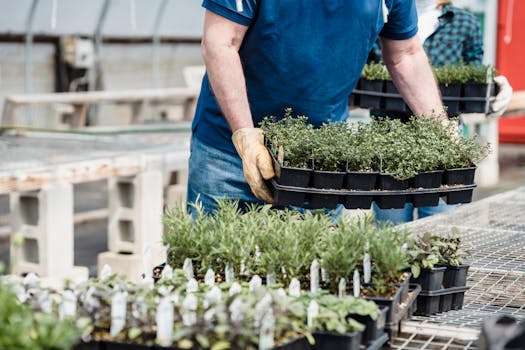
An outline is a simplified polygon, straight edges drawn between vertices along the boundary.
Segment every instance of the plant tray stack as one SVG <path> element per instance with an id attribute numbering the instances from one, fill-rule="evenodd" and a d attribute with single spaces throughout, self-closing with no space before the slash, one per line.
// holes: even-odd
<path id="1" fill-rule="evenodd" d="M 494 100 L 497 93 L 493 78 L 495 72 L 493 68 L 489 66 L 457 65 L 459 66 L 435 67 L 435 71 L 443 103 L 447 108 L 448 116 L 456 116 L 462 113 L 489 113 L 491 104 Z M 403 115 L 411 112 L 394 85 L 386 69 L 382 64 L 373 63 L 366 65 L 361 77 L 350 97 L 349 104 L 365 108 L 388 111 Z"/>
<path id="2" fill-rule="evenodd" d="M 412 279 L 412 282 L 421 285 L 422 290 L 417 301 L 417 315 L 428 316 L 438 313 L 447 312 L 451 310 L 458 310 L 462 309 L 464 300 L 464 295 L 468 288 L 466 282 L 469 265 L 461 265 L 459 266 L 440 266 L 429 269 L 422 270 L 420 276 L 416 279 Z"/>
<path id="3" fill-rule="evenodd" d="M 474 182 L 476 167 L 419 173 L 415 178 L 404 180 L 397 180 L 390 175 L 372 172 L 333 172 L 285 167 L 276 159 L 275 155 L 270 151 L 273 157 L 276 176 L 269 184 L 273 191 L 274 200 L 277 205 L 302 207 L 314 209 L 319 208 L 333 209 L 340 204 L 349 209 L 369 209 L 374 200 L 381 209 L 398 208 L 403 208 L 406 203 L 411 203 L 416 207 L 438 206 L 440 196 L 449 204 L 469 203 L 472 199 L 473 191 L 476 186 Z"/>

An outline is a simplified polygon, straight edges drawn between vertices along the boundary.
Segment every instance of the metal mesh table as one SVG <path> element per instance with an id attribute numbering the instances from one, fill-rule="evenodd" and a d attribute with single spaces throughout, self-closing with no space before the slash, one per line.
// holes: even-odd
<path id="1" fill-rule="evenodd" d="M 407 226 L 415 233 L 428 231 L 433 232 L 448 232 L 453 227 L 459 228 L 463 240 L 471 252 L 469 260 L 470 267 L 467 284 L 470 288 L 465 294 L 464 306 L 462 310 L 448 312 L 431 316 L 415 316 L 402 324 L 402 333 L 390 342 L 393 349 L 475 349 L 482 322 L 487 318 L 499 314 L 504 314 L 525 320 L 525 186 L 514 190 L 463 206 L 454 211 L 411 222 Z"/>

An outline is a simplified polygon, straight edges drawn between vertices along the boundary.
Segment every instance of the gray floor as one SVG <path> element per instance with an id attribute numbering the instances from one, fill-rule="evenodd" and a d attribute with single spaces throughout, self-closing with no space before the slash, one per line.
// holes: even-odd
<path id="1" fill-rule="evenodd" d="M 474 201 L 525 185 L 525 145 L 500 145 L 500 180 L 497 185 L 487 188 L 477 188 L 474 193 Z M 90 269 L 90 274 L 94 276 L 96 272 L 97 254 L 107 250 L 107 239 L 106 234 L 107 220 L 98 220 L 75 225 L 75 265 L 86 266 Z M 74 191 L 75 213 L 94 209 L 107 207 L 107 185 L 106 180 L 75 185 Z M 9 206 L 8 196 L 0 196 L 0 227 L 6 223 Z M 7 264 L 9 253 L 9 242 L 8 237 L 4 235 L 0 240 L 0 259 Z"/>

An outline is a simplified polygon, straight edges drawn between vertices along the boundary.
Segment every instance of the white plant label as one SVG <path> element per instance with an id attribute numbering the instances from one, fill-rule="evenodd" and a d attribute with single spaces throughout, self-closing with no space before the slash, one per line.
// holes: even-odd
<path id="1" fill-rule="evenodd" d="M 76 296 L 74 292 L 70 290 L 65 290 L 62 295 L 62 302 L 59 306 L 59 318 L 62 320 L 69 317 L 76 317 L 76 310 L 77 300 Z"/>
<path id="2" fill-rule="evenodd" d="M 243 304 L 241 299 L 240 297 L 236 297 L 229 307 L 230 315 L 232 322 L 235 323 L 240 324 L 244 319 L 244 315 L 242 309 Z"/>
<path id="3" fill-rule="evenodd" d="M 39 277 L 34 273 L 30 272 L 25 277 L 24 276 L 23 283 L 25 286 L 34 287 L 38 285 L 40 281 Z"/>
<path id="4" fill-rule="evenodd" d="M 172 267 L 166 264 L 163 270 L 162 271 L 161 278 L 167 280 L 165 279 L 169 280 L 173 278 L 173 271 Z"/>
<path id="5" fill-rule="evenodd" d="M 193 278 L 189 280 L 186 286 L 186 290 L 187 294 L 189 294 L 197 292 L 199 287 L 198 286 L 198 281 Z"/>
<path id="6" fill-rule="evenodd" d="M 324 282 L 328 282 L 328 275 L 326 269 L 322 268 L 321 269 L 321 281 Z"/>
<path id="7" fill-rule="evenodd" d="M 266 313 L 262 319 L 259 340 L 259 350 L 269 350 L 274 348 L 275 324 L 275 318 L 272 309 L 269 309 Z"/>
<path id="8" fill-rule="evenodd" d="M 157 326 L 157 342 L 161 345 L 166 347 L 171 345 L 172 342 L 173 332 L 174 315 L 173 304 L 169 298 L 165 297 L 160 302 L 157 308 L 156 320 Z"/>
<path id="9" fill-rule="evenodd" d="M 228 263 L 225 268 L 225 282 L 228 283 L 233 283 L 235 278 L 234 271 L 233 267 Z"/>
<path id="10" fill-rule="evenodd" d="M 258 289 L 262 286 L 262 280 L 258 275 L 254 275 L 251 279 L 249 283 L 249 288 L 250 292 L 253 292 Z"/>
<path id="11" fill-rule="evenodd" d="M 360 294 L 360 275 L 358 270 L 357 269 L 354 271 L 353 280 L 353 293 L 355 298 L 358 298 Z"/>
<path id="12" fill-rule="evenodd" d="M 315 318 L 319 316 L 319 307 L 318 303 L 314 300 L 311 300 L 308 307 L 307 312 L 307 327 L 310 329 L 314 328 L 313 327 L 313 323 Z"/>
<path id="13" fill-rule="evenodd" d="M 20 303 L 23 303 L 28 299 L 27 294 L 25 288 L 18 284 L 14 284 L 12 289 L 13 291 L 16 295 Z"/>
<path id="14" fill-rule="evenodd" d="M 193 294 L 189 294 L 184 298 L 182 305 L 182 309 L 183 313 L 182 314 L 183 324 L 188 327 L 195 325 L 197 321 L 197 313 L 196 313 L 198 302 L 197 297 Z"/>
<path id="15" fill-rule="evenodd" d="M 236 0 L 236 6 L 237 12 L 243 12 L 243 0 Z"/>
<path id="16" fill-rule="evenodd" d="M 235 282 L 230 286 L 229 293 L 228 293 L 230 297 L 239 294 L 242 290 L 242 288 L 239 283 Z"/>
<path id="17" fill-rule="evenodd" d="M 286 298 L 287 294 L 286 296 L 286 292 L 282 287 L 280 288 L 276 291 L 276 292 L 278 296 L 282 298 Z"/>
<path id="18" fill-rule="evenodd" d="M 188 258 L 187 257 L 184 261 L 183 266 L 183 270 L 185 274 L 187 279 L 190 280 L 193 278 L 194 278 L 194 272 L 192 262 L 192 260 Z"/>
<path id="19" fill-rule="evenodd" d="M 346 280 L 345 278 L 341 278 L 338 285 L 338 296 L 341 297 L 345 296 L 346 294 L 346 289 L 347 285 Z"/>
<path id="20" fill-rule="evenodd" d="M 127 292 L 118 291 L 113 295 L 111 303 L 111 316 L 110 335 L 115 338 L 125 327 L 126 314 Z"/>
<path id="21" fill-rule="evenodd" d="M 272 273 L 268 273 L 266 277 L 266 285 L 269 286 L 275 285 L 276 283 L 275 275 Z"/>
<path id="22" fill-rule="evenodd" d="M 205 282 L 205 285 L 211 288 L 212 287 L 215 285 L 215 274 L 213 270 L 212 269 L 208 269 L 206 273 L 204 278 Z"/>
<path id="23" fill-rule="evenodd" d="M 52 300 L 50 294 L 46 291 L 44 291 L 38 298 L 38 299 L 42 312 L 47 314 L 51 314 L 52 312 Z"/>
<path id="24" fill-rule="evenodd" d="M 152 276 L 152 268 L 153 270 L 152 257 L 151 247 L 148 243 L 144 248 L 143 255 L 143 266 L 145 279 L 151 278 Z"/>
<path id="25" fill-rule="evenodd" d="M 319 290 L 319 270 L 320 268 L 319 263 L 317 259 L 314 259 L 311 265 L 310 270 L 310 292 L 313 293 L 317 293 Z"/>
<path id="26" fill-rule="evenodd" d="M 255 328 L 258 329 L 261 325 L 262 319 L 269 309 L 271 309 L 272 299 L 271 295 L 267 293 L 256 305 L 255 308 L 255 313 L 254 320 Z"/>
<path id="27" fill-rule="evenodd" d="M 112 270 L 110 266 L 106 264 L 102 267 L 100 274 L 100 279 L 102 280 L 106 280 L 110 278 L 112 274 Z"/>
<path id="28" fill-rule="evenodd" d="M 222 293 L 219 287 L 215 286 L 205 294 L 205 301 L 207 301 L 208 305 L 213 305 L 217 304 L 221 301 L 222 295 Z"/>
<path id="29" fill-rule="evenodd" d="M 363 272 L 364 276 L 363 276 L 365 284 L 366 283 L 370 283 L 371 277 L 371 258 L 369 253 L 365 253 L 363 260 Z"/>
<path id="30" fill-rule="evenodd" d="M 289 288 L 289 295 L 293 297 L 299 297 L 301 292 L 300 287 L 300 281 L 295 278 L 293 278 L 290 283 Z"/>

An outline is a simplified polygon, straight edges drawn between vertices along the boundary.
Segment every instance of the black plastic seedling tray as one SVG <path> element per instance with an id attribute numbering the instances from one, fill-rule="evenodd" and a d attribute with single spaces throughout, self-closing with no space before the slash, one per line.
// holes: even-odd
<path id="1" fill-rule="evenodd" d="M 359 350 L 361 343 L 362 332 L 356 332 L 345 334 L 341 334 L 322 332 L 315 332 L 312 334 L 316 343 L 312 347 L 313 350 L 331 350 L 335 349 L 346 350 Z"/>
<path id="2" fill-rule="evenodd" d="M 377 350 L 382 349 L 384 345 L 389 339 L 389 335 L 385 332 L 373 341 L 368 343 L 368 346 L 362 345 L 361 345 L 360 349 L 363 350 Z"/>
<path id="3" fill-rule="evenodd" d="M 453 287 L 451 288 L 445 288 L 433 291 L 422 291 L 418 297 L 417 304 L 417 315 L 428 316 L 438 313 L 445 312 L 452 310 L 460 310 L 463 306 L 464 294 L 470 287 Z"/>
<path id="4" fill-rule="evenodd" d="M 353 314 L 348 315 L 353 319 L 365 326 L 361 339 L 361 345 L 368 346 L 372 344 L 385 333 L 385 326 L 387 314 L 389 310 L 388 306 L 378 305 L 379 311 L 378 319 L 374 320 L 369 316 L 365 316 Z"/>
<path id="5" fill-rule="evenodd" d="M 294 206 L 312 209 L 325 208 L 332 209 L 340 203 L 348 209 L 370 209 L 371 199 L 377 203 L 379 207 L 383 209 L 396 208 L 401 208 L 408 202 L 413 201 L 414 196 L 426 195 L 435 196 L 442 196 L 454 199 L 454 204 L 461 203 L 469 203 L 472 198 L 472 192 L 476 185 L 464 185 L 444 186 L 437 188 L 423 189 L 385 190 L 358 191 L 350 190 L 321 189 L 306 187 L 287 186 L 279 184 L 274 178 L 267 183 L 273 191 L 274 200 L 276 205 L 285 206 Z"/>

